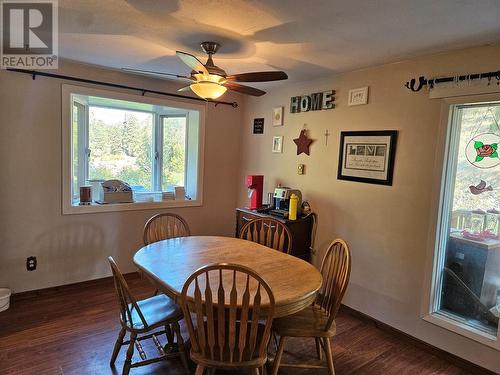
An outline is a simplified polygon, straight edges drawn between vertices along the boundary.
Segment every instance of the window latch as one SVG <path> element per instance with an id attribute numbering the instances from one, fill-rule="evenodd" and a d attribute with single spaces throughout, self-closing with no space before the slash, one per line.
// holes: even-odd
<path id="1" fill-rule="evenodd" d="M 86 156 L 89 157 L 90 157 L 91 153 L 91 149 L 88 148 L 84 151 L 86 151 Z"/>
<path id="2" fill-rule="evenodd" d="M 159 155 L 158 151 L 155 151 L 154 154 L 154 158 L 157 162 L 159 159 Z"/>

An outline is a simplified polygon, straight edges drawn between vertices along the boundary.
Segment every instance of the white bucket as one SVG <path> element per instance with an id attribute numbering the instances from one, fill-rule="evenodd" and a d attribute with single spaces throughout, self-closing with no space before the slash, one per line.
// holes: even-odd
<path id="1" fill-rule="evenodd" d="M 10 302 L 11 290 L 7 288 L 0 288 L 0 312 L 4 311 L 8 309 L 10 305 Z"/>

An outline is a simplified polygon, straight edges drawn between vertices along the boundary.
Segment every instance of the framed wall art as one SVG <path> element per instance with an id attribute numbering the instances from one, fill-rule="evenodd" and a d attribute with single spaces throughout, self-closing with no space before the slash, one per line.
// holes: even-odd
<path id="1" fill-rule="evenodd" d="M 273 126 L 282 126 L 283 124 L 283 113 L 284 109 L 281 105 L 280 107 L 277 107 L 273 108 Z"/>
<path id="2" fill-rule="evenodd" d="M 282 153 L 283 141 L 283 136 L 273 136 L 272 152 L 275 153 Z"/>
<path id="3" fill-rule="evenodd" d="M 368 103 L 368 86 L 366 87 L 358 88 L 349 90 L 348 97 L 348 105 L 351 106 L 359 105 L 363 105 Z"/>
<path id="4" fill-rule="evenodd" d="M 341 132 L 338 172 L 337 179 L 385 185 L 392 185 L 397 136 L 397 131 L 393 130 L 387 130 L 385 131 L 351 131 Z"/>
<path id="5" fill-rule="evenodd" d="M 254 118 L 253 125 L 253 134 L 263 134 L 264 132 L 264 118 Z"/>

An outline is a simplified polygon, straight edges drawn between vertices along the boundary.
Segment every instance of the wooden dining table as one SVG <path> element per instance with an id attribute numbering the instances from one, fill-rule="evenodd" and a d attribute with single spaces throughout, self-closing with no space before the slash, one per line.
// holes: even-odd
<path id="1" fill-rule="evenodd" d="M 185 282 L 192 273 L 203 266 L 216 263 L 231 263 L 246 266 L 257 272 L 271 286 L 275 299 L 275 317 L 282 317 L 298 312 L 310 305 L 314 300 L 322 282 L 322 277 L 319 271 L 312 265 L 303 260 L 256 243 L 242 239 L 216 236 L 190 236 L 164 240 L 146 246 L 137 251 L 133 259 L 134 263 L 144 275 L 161 291 L 179 303 L 182 289 Z M 245 289 L 245 281 L 237 282 L 238 294 Z M 265 300 L 261 305 L 265 306 Z"/>

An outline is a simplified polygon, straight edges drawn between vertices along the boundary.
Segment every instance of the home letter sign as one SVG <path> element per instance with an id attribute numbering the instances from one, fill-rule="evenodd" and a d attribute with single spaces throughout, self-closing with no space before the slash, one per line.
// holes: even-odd
<path id="1" fill-rule="evenodd" d="M 296 113 L 321 110 L 332 109 L 335 107 L 334 103 L 335 97 L 334 99 L 335 90 L 329 90 L 322 92 L 314 93 L 309 95 L 297 96 L 291 97 L 290 108 L 290 113 Z"/>

